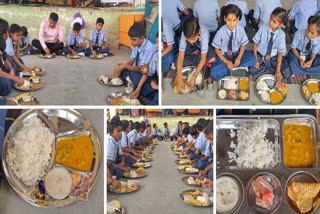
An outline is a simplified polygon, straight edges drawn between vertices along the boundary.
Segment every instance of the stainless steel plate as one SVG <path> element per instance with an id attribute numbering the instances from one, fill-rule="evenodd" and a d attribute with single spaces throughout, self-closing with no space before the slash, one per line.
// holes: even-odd
<path id="1" fill-rule="evenodd" d="M 93 159 L 92 166 L 89 172 L 85 172 L 91 177 L 91 182 L 89 190 L 90 192 L 95 184 L 95 180 L 99 169 L 101 156 L 101 147 L 99 138 L 97 133 L 91 122 L 86 119 L 82 114 L 74 110 L 60 110 L 52 109 L 46 110 L 37 109 L 33 110 L 29 110 L 20 115 L 10 128 L 7 133 L 4 140 L 2 155 L 2 163 L 5 174 L 11 186 L 20 197 L 32 205 L 39 207 L 62 207 L 73 203 L 77 200 L 68 197 L 62 200 L 58 200 L 48 197 L 46 197 L 45 203 L 40 203 L 34 196 L 35 186 L 28 187 L 23 184 L 15 175 L 8 165 L 6 159 L 8 148 L 12 145 L 13 139 L 16 133 L 30 117 L 37 116 L 51 131 L 55 136 L 55 142 L 52 142 L 53 153 L 52 154 L 47 172 L 59 165 L 54 163 L 56 143 L 57 139 L 65 137 L 70 137 L 82 135 L 88 135 L 91 140 L 93 148 Z M 71 172 L 74 171 L 67 167 L 64 167 Z"/>
<path id="2" fill-rule="evenodd" d="M 308 84 L 313 82 L 317 84 L 318 84 L 318 89 L 320 92 L 320 80 L 316 79 L 308 79 L 304 81 L 301 85 L 301 91 L 302 95 L 307 102 L 312 105 L 316 106 L 317 104 L 312 97 L 317 95 L 318 94 L 319 98 L 320 97 L 320 93 L 313 93 L 312 92 L 309 86 L 308 85 Z M 310 93 L 310 95 L 308 98 L 307 93 Z M 309 91 L 306 93 L 303 91 L 305 90 Z M 319 103 L 318 105 L 320 105 Z"/>

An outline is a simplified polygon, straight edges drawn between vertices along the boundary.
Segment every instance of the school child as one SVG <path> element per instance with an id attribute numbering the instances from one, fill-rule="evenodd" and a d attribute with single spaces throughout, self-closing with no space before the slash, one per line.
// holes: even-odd
<path id="1" fill-rule="evenodd" d="M 220 28 L 215 37 L 211 45 L 215 48 L 215 52 L 218 57 L 216 61 L 212 65 L 210 69 L 210 77 L 214 80 L 219 80 L 228 75 L 229 71 L 237 67 L 252 67 L 255 65 L 255 61 L 252 52 L 245 50 L 245 46 L 249 41 L 245 31 L 241 26 L 237 25 L 242 16 L 242 12 L 238 6 L 231 4 L 224 7 L 222 11 L 222 15 L 226 23 L 223 27 Z"/>
<path id="2" fill-rule="evenodd" d="M 286 47 L 285 34 L 281 28 L 286 20 L 286 10 L 279 7 L 274 10 L 271 14 L 269 24 L 268 26 L 261 26 L 256 34 L 253 39 L 254 43 L 253 50 L 256 62 L 254 68 L 250 68 L 251 74 L 255 77 L 268 73 L 275 75 L 277 80 L 280 81 L 283 77 L 288 78 L 290 75 L 290 70 L 288 66 L 285 58 L 283 57 L 286 51 Z"/>
<path id="3" fill-rule="evenodd" d="M 196 162 L 194 166 L 200 170 L 203 170 L 212 163 L 213 163 L 213 121 L 208 119 L 207 124 L 204 130 L 206 140 L 205 141 L 205 149 L 204 153 L 201 153 L 204 155 L 201 159 Z"/>
<path id="4" fill-rule="evenodd" d="M 89 48 L 86 48 L 85 51 L 85 56 L 89 56 L 93 55 L 95 57 L 99 54 L 107 55 L 109 51 L 109 49 L 107 46 L 107 39 L 105 31 L 103 31 L 104 19 L 100 17 L 96 19 L 96 28 L 92 30 L 89 36 Z"/>
<path id="5" fill-rule="evenodd" d="M 19 52 L 19 43 L 21 38 L 20 33 L 21 35 L 21 29 L 19 25 L 15 24 L 11 24 L 9 30 L 9 37 L 6 41 L 6 48 L 7 56 L 15 72 L 15 76 L 19 76 L 19 73 L 23 71 L 30 73 L 32 72 L 32 70 L 26 66 L 25 66 L 23 61 L 22 58 L 19 58 L 20 53 Z"/>
<path id="6" fill-rule="evenodd" d="M 151 138 L 154 139 L 158 139 L 158 138 L 161 134 L 160 128 L 159 130 L 158 127 L 156 123 L 155 124 L 154 122 L 153 127 L 151 134 Z"/>
<path id="7" fill-rule="evenodd" d="M 133 78 L 136 73 L 141 73 L 143 72 L 142 68 L 150 63 L 153 56 L 156 51 L 156 47 L 147 39 L 145 37 L 145 26 L 140 23 L 134 23 L 130 28 L 128 34 L 130 38 L 131 42 L 134 47 L 131 53 L 130 59 L 127 63 L 118 65 L 114 68 L 112 77 L 114 82 L 121 83 L 124 81 L 127 82 L 128 85 L 133 86 Z"/>
<path id="8" fill-rule="evenodd" d="M 15 82 L 19 85 L 23 85 L 24 83 L 24 79 L 18 76 L 16 76 L 10 62 L 7 57 L 7 55 L 5 51 L 6 47 L 6 40 L 8 39 L 9 35 L 8 30 L 9 26 L 7 21 L 1 18 L 0 19 L 0 96 L 6 96 L 12 92 L 13 85 Z"/>
<path id="9" fill-rule="evenodd" d="M 20 52 L 25 55 L 25 54 L 29 54 L 33 53 L 33 48 L 31 44 L 30 43 L 30 39 L 28 35 L 28 31 L 26 27 L 24 26 L 21 27 L 22 37 L 20 41 Z"/>
<path id="10" fill-rule="evenodd" d="M 128 137 L 127 134 L 128 134 L 130 130 L 129 129 L 129 122 L 127 120 L 123 120 L 121 121 L 122 125 L 122 134 L 121 143 L 121 147 L 123 151 L 132 155 L 132 159 L 136 161 L 138 159 L 136 158 L 141 158 L 141 153 L 140 153 L 132 148 L 130 148 L 130 145 L 128 141 Z"/>
<path id="11" fill-rule="evenodd" d="M 80 23 L 76 22 L 77 23 L 74 23 L 72 31 L 67 38 L 66 47 L 63 48 L 63 53 L 66 55 L 70 54 L 75 55 L 84 55 L 83 40 L 83 36 L 81 31 L 81 27 Z"/>
<path id="12" fill-rule="evenodd" d="M 287 55 L 289 65 L 292 75 L 311 75 L 320 74 L 320 59 L 319 55 L 320 51 L 320 16 L 318 13 L 317 15 L 311 16 L 308 20 L 308 26 L 306 30 L 298 30 L 294 35 L 293 41 L 291 45 L 291 49 Z"/>
<path id="13" fill-rule="evenodd" d="M 182 121 L 179 121 L 176 127 L 175 127 L 173 136 L 171 137 L 173 141 L 177 140 L 178 138 L 178 137 L 182 136 L 180 134 L 181 124 L 182 126 Z"/>
<path id="14" fill-rule="evenodd" d="M 177 145 L 178 147 L 182 146 L 184 149 L 185 147 L 188 142 L 188 136 L 190 132 L 190 128 L 189 127 L 185 127 L 182 131 L 182 137 L 180 137 L 179 136 Z"/>
<path id="15" fill-rule="evenodd" d="M 213 49 L 209 44 L 209 32 L 204 26 L 200 26 L 198 22 L 193 19 L 189 19 L 183 23 L 183 32 L 180 41 L 179 48 L 179 52 L 177 62 L 177 92 L 180 93 L 187 87 L 191 88 L 191 89 L 195 87 L 197 77 L 203 68 L 206 63 L 210 64 L 214 62 L 216 58 Z M 183 83 L 182 76 L 182 68 L 185 66 L 196 66 L 196 70 L 191 78 L 188 84 Z"/>
<path id="16" fill-rule="evenodd" d="M 176 48 L 174 36 L 174 32 L 170 23 L 164 18 L 162 18 L 162 48 L 161 52 L 162 62 L 162 68 L 163 76 L 166 77 L 168 73 L 171 69 L 171 66 L 174 61 L 176 56 L 176 52 L 175 50 Z"/>
<path id="17" fill-rule="evenodd" d="M 221 16 L 219 3 L 218 0 L 196 0 L 194 3 L 194 16 L 199 19 L 199 23 L 200 25 L 205 27 L 209 32 L 210 36 L 209 37 L 209 43 L 211 43 L 217 30 L 219 26 L 219 17 Z"/>
<path id="18" fill-rule="evenodd" d="M 228 4 L 233 4 L 239 7 L 242 13 L 242 17 L 239 21 L 238 24 L 245 29 L 246 27 L 247 22 L 246 21 L 246 16 L 248 15 L 249 11 L 248 9 L 247 2 L 242 0 L 228 0 L 227 2 L 226 0 L 225 6 L 230 5 Z"/>
<path id="19" fill-rule="evenodd" d="M 288 15 L 288 19 L 290 24 L 290 29 L 291 33 L 295 33 L 297 30 L 306 29 L 307 29 L 308 19 L 311 16 L 317 13 L 317 0 L 300 0 L 294 4 Z"/>
<path id="20" fill-rule="evenodd" d="M 154 82 L 158 83 L 158 51 L 154 52 L 154 53 L 150 62 L 148 65 L 143 65 L 141 69 L 143 73 L 137 72 L 136 72 L 131 75 L 131 79 L 135 89 L 134 90 L 130 95 L 131 100 L 132 99 L 136 99 L 138 98 L 141 102 L 142 104 L 147 105 L 158 105 L 158 89 L 153 89 L 152 84 L 153 80 Z M 156 43 L 155 45 L 157 51 L 158 49 L 158 33 L 156 36 Z M 150 102 L 153 101 L 152 103 Z"/>
<path id="21" fill-rule="evenodd" d="M 164 124 L 163 134 L 164 138 L 166 141 L 170 139 L 170 129 L 168 128 L 168 124 L 166 121 Z"/>
<path id="22" fill-rule="evenodd" d="M 268 25 L 270 17 L 271 14 L 274 9 L 278 7 L 282 7 L 281 0 L 256 0 L 255 8 L 254 10 L 253 19 L 250 20 L 258 25 L 259 27 L 263 25 Z M 256 31 L 258 30 L 256 27 Z"/>
<path id="23" fill-rule="evenodd" d="M 123 162 L 126 160 L 123 158 L 119 162 L 119 158 L 123 157 L 122 156 L 122 152 L 120 144 L 118 143 L 121 139 L 121 135 L 122 131 L 121 126 L 121 122 L 119 121 L 113 121 L 108 124 L 108 126 L 109 132 L 106 137 L 107 153 L 107 157 L 108 167 L 112 175 L 116 175 L 118 178 L 122 178 L 123 172 L 127 172 L 131 170 L 131 168 L 132 167 L 126 166 L 130 164 Z"/>
<path id="24" fill-rule="evenodd" d="M 128 136 L 128 140 L 130 147 L 136 150 L 144 150 L 144 146 L 145 146 L 143 142 L 139 141 L 138 134 L 139 133 L 141 132 L 142 127 L 141 123 L 137 122 L 134 122 L 133 128 L 135 128 L 129 132 L 127 136 Z"/>
<path id="25" fill-rule="evenodd" d="M 171 25 L 172 26 L 176 36 L 180 37 L 182 30 L 182 26 L 183 22 L 193 17 L 193 11 L 190 9 L 186 8 L 180 0 L 162 0 L 162 17 L 166 19 Z M 180 16 L 177 10 L 177 8 L 180 12 L 181 14 Z"/>
<path id="26" fill-rule="evenodd" d="M 195 124 L 190 127 L 189 134 L 187 136 L 187 144 L 186 142 L 185 146 L 181 152 L 181 154 L 189 154 L 192 150 L 194 153 L 195 147 L 194 149 L 194 144 L 195 144 L 199 135 L 198 129 L 197 128 L 197 124 Z"/>
<path id="27" fill-rule="evenodd" d="M 190 149 L 186 151 L 186 154 L 188 154 L 188 158 L 191 160 L 196 160 L 200 158 L 204 155 L 206 147 L 206 140 L 204 132 L 204 128 L 206 124 L 206 120 L 202 118 L 200 118 L 197 122 L 196 129 L 199 134 L 198 133 L 197 139 L 195 143 Z"/>

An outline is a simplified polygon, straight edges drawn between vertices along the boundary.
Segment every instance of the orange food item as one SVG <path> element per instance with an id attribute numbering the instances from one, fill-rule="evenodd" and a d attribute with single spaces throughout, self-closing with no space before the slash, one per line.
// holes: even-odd
<path id="1" fill-rule="evenodd" d="M 86 135 L 81 135 L 83 136 L 79 136 L 68 138 L 64 138 L 60 139 L 57 143 L 57 150 L 55 158 L 56 163 L 81 171 L 90 171 L 92 163 L 93 157 L 93 147 L 90 138 Z"/>

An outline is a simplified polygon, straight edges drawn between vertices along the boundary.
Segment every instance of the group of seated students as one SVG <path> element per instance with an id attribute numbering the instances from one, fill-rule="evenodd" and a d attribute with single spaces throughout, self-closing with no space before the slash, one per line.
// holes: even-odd
<path id="1" fill-rule="evenodd" d="M 189 87 L 194 87 L 196 78 L 206 65 L 210 70 L 209 80 L 219 80 L 229 74 L 230 70 L 237 67 L 249 67 L 250 74 L 255 78 L 263 74 L 274 74 L 279 82 L 283 77 L 288 78 L 293 75 L 320 75 L 320 62 L 319 58 L 320 44 L 320 19 L 316 0 L 299 0 L 289 12 L 282 8 L 281 0 L 257 0 L 255 10 L 249 12 L 246 2 L 241 0 L 228 0 L 221 9 L 218 0 L 196 0 L 194 6 L 194 10 L 188 9 L 178 0 L 173 1 L 163 0 L 162 17 L 162 69 L 164 76 L 171 71 L 176 69 L 178 81 L 178 92 L 182 92 L 185 85 L 182 80 L 182 67 L 187 66 L 196 66 L 196 71 L 188 84 Z M 249 42 L 246 30 L 249 19 L 256 33 L 253 38 L 253 51 L 246 50 L 246 46 Z M 291 49 L 287 54 L 285 30 L 294 34 Z"/>
<path id="2" fill-rule="evenodd" d="M 131 170 L 132 164 L 136 163 L 138 159 L 142 159 L 142 154 L 146 147 L 152 144 L 152 134 L 151 125 L 143 122 L 134 122 L 126 120 L 120 120 L 119 116 L 114 116 L 108 124 L 108 132 L 105 140 L 107 148 L 107 161 L 108 173 L 107 175 L 108 183 L 113 186 L 116 186 L 120 184 L 118 179 L 122 178 L 124 172 L 128 172 Z"/>
<path id="3" fill-rule="evenodd" d="M 175 135 L 177 142 L 178 147 L 182 146 L 183 148 L 180 154 L 187 154 L 190 161 L 191 159 L 191 164 L 200 171 L 198 175 L 200 177 L 205 177 L 208 179 L 201 186 L 207 187 L 211 187 L 213 184 L 213 120 L 207 120 L 203 118 L 199 118 L 197 123 L 189 127 L 187 123 L 183 123 L 180 121 L 176 129 L 178 131 Z"/>
<path id="4" fill-rule="evenodd" d="M 39 52 L 45 54 L 51 54 L 63 52 L 65 54 L 74 54 L 72 55 L 82 54 L 87 56 L 101 54 L 108 54 L 109 50 L 107 46 L 107 36 L 103 29 L 104 21 L 101 17 L 96 19 L 96 27 L 91 32 L 89 36 L 89 47 L 85 49 L 83 36 L 80 23 L 74 23 L 73 28 L 66 41 L 66 45 L 64 48 L 64 34 L 62 26 L 59 21 L 59 17 L 57 13 L 52 12 L 48 19 L 42 21 L 39 31 L 39 39 L 34 39 L 31 46 L 26 27 L 15 24 L 9 25 L 7 21 L 0 18 L 0 28 L 1 32 L 0 47 L 1 54 L 0 71 L 0 96 L 6 96 L 11 93 L 14 84 L 23 85 L 24 81 L 19 72 L 31 72 L 31 68 L 27 67 L 20 56 L 21 53 L 26 54 Z M 125 63 L 117 65 L 114 69 L 113 74 L 113 78 L 123 81 L 131 85 L 134 89 L 130 96 L 133 99 L 140 98 L 145 101 L 141 104 L 154 105 L 158 105 L 158 44 L 154 45 L 145 37 L 146 29 L 144 23 L 134 23 L 129 30 L 129 34 L 131 42 L 134 47 L 129 60 Z"/>

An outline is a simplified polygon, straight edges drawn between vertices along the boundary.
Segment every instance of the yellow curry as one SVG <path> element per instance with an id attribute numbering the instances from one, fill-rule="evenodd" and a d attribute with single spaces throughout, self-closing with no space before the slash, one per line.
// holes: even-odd
<path id="1" fill-rule="evenodd" d="M 279 104 L 283 99 L 283 97 L 278 91 L 274 90 L 270 92 L 270 102 L 273 104 Z"/>
<path id="2" fill-rule="evenodd" d="M 318 93 L 319 91 L 319 86 L 317 82 L 308 82 L 307 84 L 310 89 L 312 93 Z"/>
<path id="3" fill-rule="evenodd" d="M 249 81 L 245 79 L 240 79 L 239 84 L 239 90 L 245 90 L 245 91 L 249 90 Z"/>
<path id="4" fill-rule="evenodd" d="M 306 125 L 294 124 L 286 124 L 284 127 L 284 162 L 287 167 L 295 168 L 300 167 L 312 167 L 313 163 L 313 145 L 311 141 L 311 132 L 310 127 Z"/>
<path id="5" fill-rule="evenodd" d="M 86 135 L 81 135 L 83 136 L 79 136 L 70 138 L 65 138 L 58 140 L 57 145 L 57 150 L 55 158 L 56 163 L 75 169 L 82 171 L 90 171 L 92 163 L 93 155 L 93 149 L 90 138 Z"/>

